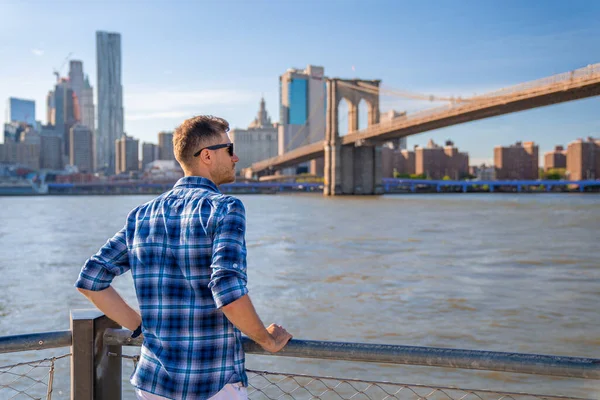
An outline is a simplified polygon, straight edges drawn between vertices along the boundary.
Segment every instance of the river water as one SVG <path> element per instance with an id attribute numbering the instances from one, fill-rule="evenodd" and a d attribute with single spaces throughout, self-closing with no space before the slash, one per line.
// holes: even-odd
<path id="1" fill-rule="evenodd" d="M 600 358 L 600 245 L 600 196 L 573 194 L 465 194 L 327 198 L 314 194 L 240 196 L 246 206 L 249 284 L 251 296 L 264 323 L 281 323 L 298 339 L 344 341 L 578 356 Z M 84 261 L 123 225 L 128 211 L 151 196 L 63 197 L 0 197 L 0 335 L 69 329 L 69 310 L 91 306 L 72 286 Z M 423 367 L 402 367 L 258 356 L 249 356 L 246 364 L 249 368 L 389 381 L 549 393 L 600 398 L 600 382 Z M 58 365 L 53 399 L 68 398 L 68 360 Z M 137 305 L 130 274 L 116 279 L 115 286 L 131 304 Z M 47 353 L 0 355 L 0 366 L 40 357 Z M 133 398 L 129 383 L 124 383 L 124 398 Z M 68 348 L 50 351 L 55 355 L 67 353 Z M 127 363 L 123 368 L 127 376 L 132 370 Z M 132 355 L 137 348 L 127 348 Z"/>

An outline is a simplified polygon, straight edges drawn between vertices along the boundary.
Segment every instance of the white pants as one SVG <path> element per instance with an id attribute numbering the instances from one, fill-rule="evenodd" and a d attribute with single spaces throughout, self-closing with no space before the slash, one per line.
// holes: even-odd
<path id="1" fill-rule="evenodd" d="M 242 383 L 226 384 L 220 391 L 208 400 L 248 400 L 247 389 L 240 384 Z M 168 400 L 167 398 L 143 391 L 137 388 L 135 389 L 137 400 Z"/>

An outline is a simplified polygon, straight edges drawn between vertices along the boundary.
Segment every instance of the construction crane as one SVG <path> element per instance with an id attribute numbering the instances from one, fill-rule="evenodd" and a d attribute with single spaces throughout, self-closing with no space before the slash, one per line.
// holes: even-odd
<path id="1" fill-rule="evenodd" d="M 70 52 L 64 60 L 60 67 L 58 69 L 54 68 L 53 70 L 53 74 L 56 76 L 56 82 L 58 83 L 60 79 L 60 72 L 64 67 L 67 62 L 73 54 L 73 52 Z"/>

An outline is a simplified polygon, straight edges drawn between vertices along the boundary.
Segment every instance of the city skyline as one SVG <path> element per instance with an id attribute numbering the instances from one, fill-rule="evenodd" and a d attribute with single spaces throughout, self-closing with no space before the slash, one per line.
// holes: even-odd
<path id="1" fill-rule="evenodd" d="M 246 32 L 241 41 L 235 30 L 219 30 L 219 21 L 207 21 L 204 27 L 191 29 L 190 17 L 201 6 L 186 4 L 171 8 L 160 2 L 154 3 L 141 12 L 146 25 L 127 19 L 134 6 L 126 3 L 121 14 L 116 15 L 96 5 L 73 5 L 67 9 L 36 3 L 35 11 L 26 10 L 37 29 L 14 35 L 9 28 L 27 8 L 27 3 L 2 3 L 0 10 L 8 16 L 8 23 L 0 28 L 0 36 L 12 39 L 0 47 L 0 52 L 13 62 L 0 67 L 0 96 L 35 99 L 37 115 L 45 115 L 44 98 L 53 81 L 52 69 L 59 66 L 67 53 L 86 64 L 91 82 L 96 82 L 94 34 L 98 30 L 120 32 L 123 37 L 123 84 L 126 133 L 144 142 L 155 142 L 157 131 L 172 130 L 188 116 L 201 113 L 219 114 L 229 120 L 232 127 L 244 127 L 253 117 L 257 103 L 264 92 L 268 114 L 278 116 L 278 76 L 289 68 L 303 68 L 309 64 L 324 66 L 329 76 L 381 79 L 384 86 L 428 94 L 466 96 L 567 71 L 596 62 L 600 47 L 600 27 L 593 23 L 594 11 L 600 10 L 600 5 L 582 2 L 567 5 L 552 1 L 538 7 L 510 1 L 502 3 L 503 7 L 467 2 L 454 7 L 449 1 L 401 6 L 384 1 L 374 8 L 358 2 L 355 10 L 334 1 L 323 4 L 322 13 L 309 15 L 315 28 L 304 32 L 298 23 L 309 11 L 294 8 L 294 18 L 281 16 L 294 7 L 290 2 L 271 7 L 264 4 L 202 3 L 202 11 L 207 14 L 224 15 L 231 24 Z M 470 123 L 409 137 L 408 148 L 431 139 L 442 142 L 450 138 L 471 154 L 472 164 L 492 160 L 492 147 L 530 139 L 539 144 L 542 153 L 580 137 L 599 136 L 600 122 L 596 116 L 600 100 L 592 98 Z M 382 97 L 381 111 L 413 111 L 442 104 Z M 59 24 L 49 24 L 58 21 L 69 19 L 69 30 Z M 167 16 L 180 21 L 176 26 L 169 22 Z M 332 11 L 343 18 L 328 19 Z M 76 16 L 93 15 L 91 20 Z M 47 33 L 40 41 L 39 31 Z M 261 51 L 250 51 L 261 44 Z M 152 25 L 152 30 L 141 28 Z"/>

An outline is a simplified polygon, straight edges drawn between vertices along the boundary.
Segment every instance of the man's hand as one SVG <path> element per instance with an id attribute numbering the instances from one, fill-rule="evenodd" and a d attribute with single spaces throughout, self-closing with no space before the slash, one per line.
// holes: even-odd
<path id="1" fill-rule="evenodd" d="M 221 310 L 229 320 L 232 323 L 242 332 L 268 352 L 274 353 L 280 351 L 292 337 L 281 325 L 272 324 L 266 329 L 258 316 L 248 294 L 222 307 Z"/>
<path id="2" fill-rule="evenodd" d="M 260 344 L 265 350 L 270 352 L 275 353 L 281 350 L 288 342 L 293 336 L 285 330 L 281 325 L 271 324 L 267 329 L 270 335 L 274 339 L 270 343 L 264 344 Z"/>

